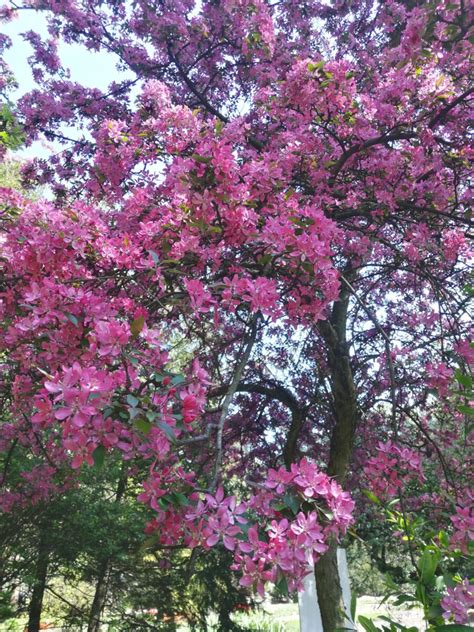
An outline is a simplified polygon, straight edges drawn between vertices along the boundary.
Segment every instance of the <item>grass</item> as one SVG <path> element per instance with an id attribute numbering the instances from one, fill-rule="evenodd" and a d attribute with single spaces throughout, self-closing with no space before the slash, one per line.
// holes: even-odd
<path id="1" fill-rule="evenodd" d="M 244 627 L 256 632 L 299 632 L 299 621 L 298 608 L 297 604 L 266 604 L 261 611 L 246 614 L 242 614 L 235 618 L 235 621 L 239 623 Z"/>
<path id="2" fill-rule="evenodd" d="M 233 617 L 235 621 L 252 632 L 299 632 L 299 622 L 298 605 L 293 603 L 281 604 L 265 603 L 260 610 L 247 613 L 239 613 Z M 357 604 L 357 614 L 376 620 L 380 615 L 388 615 L 405 624 L 421 626 L 420 613 L 415 610 L 408 610 L 404 608 L 396 608 L 388 603 L 380 606 L 381 598 L 365 596 L 358 599 Z M 9 624 L 0 622 L 0 632 L 24 632 L 26 619 L 10 620 Z M 216 616 L 210 616 L 209 621 L 209 632 L 216 629 Z M 180 625 L 177 632 L 189 632 L 189 627 Z"/>

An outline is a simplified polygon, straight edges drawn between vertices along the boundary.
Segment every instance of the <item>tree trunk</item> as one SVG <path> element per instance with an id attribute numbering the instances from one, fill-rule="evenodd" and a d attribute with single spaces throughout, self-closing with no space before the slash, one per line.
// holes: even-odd
<path id="1" fill-rule="evenodd" d="M 41 614 L 44 594 L 46 586 L 47 573 L 48 569 L 48 547 L 44 533 L 40 533 L 40 538 L 38 548 L 38 555 L 36 563 L 34 586 L 28 610 L 29 617 L 27 630 L 30 632 L 38 632 L 40 629 Z"/>
<path id="2" fill-rule="evenodd" d="M 106 558 L 101 564 L 99 570 L 94 597 L 90 612 L 87 631 L 90 632 L 98 632 L 100 629 L 100 620 L 107 596 L 107 576 L 109 568 L 110 559 Z"/>
<path id="3" fill-rule="evenodd" d="M 322 558 L 316 563 L 315 567 L 316 585 L 319 605 L 324 632 L 334 632 L 335 629 L 346 627 L 348 622 L 345 618 L 344 604 L 337 562 L 337 543 L 332 542 L 328 550 Z"/>
<path id="4" fill-rule="evenodd" d="M 320 323 L 320 329 L 328 348 L 328 361 L 331 374 L 331 387 L 333 400 L 334 422 L 330 443 L 330 451 L 327 472 L 341 484 L 344 483 L 350 465 L 355 434 L 358 418 L 358 407 L 346 336 L 347 311 L 349 296 L 343 293 L 340 300 L 335 304 L 329 321 Z M 329 549 L 315 566 L 316 585 L 324 632 L 334 632 L 335 628 L 346 627 L 348 623 L 344 613 L 344 605 L 337 563 L 337 542 L 332 542 Z"/>
<path id="5" fill-rule="evenodd" d="M 105 606 L 107 595 L 107 581 L 112 562 L 112 558 L 108 556 L 100 563 L 97 579 L 94 597 L 89 615 L 87 632 L 99 632 L 101 625 L 101 617 Z M 127 478 L 126 475 L 126 463 L 124 463 L 121 472 L 117 487 L 115 502 L 119 504 L 125 492 Z"/>

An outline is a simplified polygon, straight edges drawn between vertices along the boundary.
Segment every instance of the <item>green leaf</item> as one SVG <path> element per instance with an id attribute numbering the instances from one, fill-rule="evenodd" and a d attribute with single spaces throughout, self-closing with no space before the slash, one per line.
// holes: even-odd
<path id="1" fill-rule="evenodd" d="M 178 374 L 179 375 L 175 375 L 171 380 L 171 384 L 175 386 L 181 384 L 185 382 L 186 380 L 185 376 Z"/>
<path id="2" fill-rule="evenodd" d="M 67 312 L 64 312 L 64 314 L 69 321 L 74 325 L 77 327 L 78 325 L 79 327 L 79 321 L 77 317 L 71 313 Z"/>
<path id="3" fill-rule="evenodd" d="M 104 408 L 102 412 L 104 419 L 106 419 L 109 417 L 111 417 L 114 410 L 113 407 L 109 406 L 108 406 Z"/>
<path id="4" fill-rule="evenodd" d="M 449 545 L 449 537 L 447 533 L 445 531 L 441 530 L 438 534 L 438 539 L 441 545 L 445 547 L 448 547 Z"/>
<path id="5" fill-rule="evenodd" d="M 275 584 L 275 587 L 277 591 L 281 594 L 285 596 L 288 596 L 288 584 L 285 576 L 282 574 L 279 578 Z"/>
<path id="6" fill-rule="evenodd" d="M 362 626 L 366 632 L 379 632 L 377 627 L 375 625 L 372 620 L 368 618 L 361 615 L 359 615 L 358 620 L 358 621 Z"/>
<path id="7" fill-rule="evenodd" d="M 473 384 L 471 376 L 468 375 L 464 373 L 458 368 L 457 370 L 456 368 L 454 375 L 457 381 L 462 385 L 469 389 L 472 389 Z"/>
<path id="8" fill-rule="evenodd" d="M 161 421 L 157 421 L 157 425 L 167 436 L 171 441 L 175 441 L 176 437 L 174 429 L 165 422 Z"/>
<path id="9" fill-rule="evenodd" d="M 403 632 L 419 632 L 417 627 L 412 627 L 408 628 L 405 626 L 395 621 L 389 617 L 384 615 L 382 615 L 377 618 L 379 619 L 388 622 L 390 625 L 390 630 L 398 629 L 399 630 Z M 384 630 L 387 629 L 384 625 Z"/>
<path id="10" fill-rule="evenodd" d="M 442 607 L 438 604 L 432 604 L 429 608 L 427 613 L 428 617 L 426 617 L 430 620 L 433 620 L 443 615 L 443 611 Z"/>
<path id="11" fill-rule="evenodd" d="M 272 259 L 274 254 L 268 253 L 264 255 L 258 260 L 259 265 L 264 266 L 268 264 Z"/>
<path id="12" fill-rule="evenodd" d="M 435 573 L 441 558 L 441 552 L 437 548 L 429 546 L 425 548 L 418 565 L 421 577 L 421 581 L 425 584 L 429 584 L 434 581 Z"/>
<path id="13" fill-rule="evenodd" d="M 406 603 L 410 603 L 417 602 L 417 599 L 411 595 L 405 594 L 401 594 L 396 597 L 396 598 L 394 602 L 394 605 L 398 606 Z"/>
<path id="14" fill-rule="evenodd" d="M 426 599 L 426 591 L 425 587 L 422 583 L 418 583 L 416 586 L 415 595 L 417 599 L 421 604 L 426 605 L 427 600 Z"/>
<path id="15" fill-rule="evenodd" d="M 351 596 L 350 611 L 350 616 L 352 621 L 355 622 L 356 618 L 357 599 L 357 595 L 354 591 Z"/>
<path id="16" fill-rule="evenodd" d="M 318 70 L 322 70 L 324 67 L 324 63 L 326 63 L 322 60 L 321 60 L 317 62 L 310 62 L 307 64 L 307 68 L 309 72 L 314 72 Z"/>
<path id="17" fill-rule="evenodd" d="M 183 494 L 178 492 L 173 492 L 169 495 L 173 503 L 174 504 L 178 506 L 187 506 L 189 505 L 189 501 L 187 497 Z"/>
<path id="18" fill-rule="evenodd" d="M 92 456 L 94 463 L 94 467 L 98 469 L 102 468 L 104 464 L 105 456 L 106 452 L 104 446 L 100 445 L 93 451 Z"/>
<path id="19" fill-rule="evenodd" d="M 199 163 L 208 164 L 212 161 L 211 157 L 205 156 L 200 155 L 195 153 L 191 156 L 193 160 Z"/>
<path id="20" fill-rule="evenodd" d="M 455 581 L 454 580 L 452 575 L 448 573 L 444 573 L 443 575 L 444 585 L 450 588 L 454 588 L 457 585 Z"/>
<path id="21" fill-rule="evenodd" d="M 148 420 L 142 417 L 138 417 L 140 418 L 135 419 L 133 423 L 134 427 L 136 428 L 141 432 L 146 435 L 150 432 L 152 425 Z"/>
<path id="22" fill-rule="evenodd" d="M 372 492 L 369 490 L 365 489 L 363 490 L 362 490 L 365 496 L 374 503 L 380 506 L 381 502 L 376 495 Z"/>
<path id="23" fill-rule="evenodd" d="M 168 507 L 171 503 L 170 499 L 167 496 L 163 496 L 157 500 L 157 503 L 160 508 L 164 510 L 167 510 Z"/>
<path id="24" fill-rule="evenodd" d="M 134 337 L 138 337 L 144 326 L 145 322 L 145 320 L 143 316 L 141 316 L 132 321 L 130 325 L 130 329 L 133 336 Z"/>
<path id="25" fill-rule="evenodd" d="M 300 503 L 298 498 L 290 493 L 286 493 L 283 500 L 287 507 L 296 515 L 300 507 Z"/>
<path id="26" fill-rule="evenodd" d="M 134 408 L 135 408 L 138 406 L 139 402 L 139 400 L 134 396 L 130 394 L 129 393 L 126 397 L 126 400 L 129 405 Z"/>

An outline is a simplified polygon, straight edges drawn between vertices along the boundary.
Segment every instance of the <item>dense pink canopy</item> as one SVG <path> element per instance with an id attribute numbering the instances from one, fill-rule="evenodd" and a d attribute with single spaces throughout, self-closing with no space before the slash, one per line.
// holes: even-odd
<path id="1" fill-rule="evenodd" d="M 148 530 L 156 530 L 163 545 L 213 546 L 220 541 L 234 552 L 245 585 L 261 586 L 283 572 L 298 586 L 306 564 L 325 551 L 330 534 L 342 535 L 350 523 L 352 502 L 339 484 L 372 486 L 376 495 L 392 497 L 415 481 L 421 490 L 414 503 L 430 502 L 454 515 L 452 546 L 466 546 L 465 521 L 472 520 L 465 465 L 472 439 L 465 409 L 452 381 L 456 366 L 464 374 L 472 359 L 465 288 L 468 278 L 472 148 L 466 131 L 472 116 L 472 11 L 466 2 L 339 2 L 242 0 L 133 2 L 56 0 L 24 4 L 47 14 L 50 39 L 26 33 L 34 51 L 31 61 L 37 88 L 19 101 L 17 110 L 29 144 L 42 136 L 59 144 L 60 151 L 23 167 L 26 182 L 50 186 L 52 200 L 31 202 L 11 190 L 1 191 L 4 277 L 1 290 L 2 346 L 9 353 L 2 367 L 2 395 L 11 407 L 11 417 L 2 427 L 2 449 L 7 452 L 15 440 L 49 463 L 37 466 L 38 482 L 28 487 L 32 501 L 55 491 L 55 468 L 91 464 L 114 450 L 132 464 L 143 459 L 150 467 L 140 499 L 155 511 Z M 118 64 L 136 75 L 102 92 L 70 82 L 57 51 L 62 40 L 115 56 Z M 336 453 L 342 420 L 337 407 L 337 376 L 342 367 L 350 377 L 345 393 L 354 397 L 345 458 Z M 242 505 L 222 492 L 236 473 L 251 489 Z M 5 511 L 24 498 L 7 488 L 0 500 Z M 440 478 L 439 490 L 424 491 L 426 469 Z M 264 540 L 250 523 L 267 525 Z"/>

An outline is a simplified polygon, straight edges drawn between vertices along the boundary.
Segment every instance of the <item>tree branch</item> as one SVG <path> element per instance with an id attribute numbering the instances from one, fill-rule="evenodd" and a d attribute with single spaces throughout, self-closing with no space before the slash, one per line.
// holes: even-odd
<path id="1" fill-rule="evenodd" d="M 233 377 L 227 391 L 222 407 L 220 418 L 217 426 L 216 457 L 213 480 L 211 487 L 212 490 L 215 490 L 219 478 L 222 465 L 223 443 L 223 433 L 226 419 L 228 415 L 229 408 L 242 376 L 244 370 L 250 357 L 256 339 L 258 319 L 258 313 L 252 319 L 250 332 L 247 338 L 247 343 L 244 349 L 242 356 L 235 369 Z"/>
<path id="2" fill-rule="evenodd" d="M 474 87 L 472 87 L 460 95 L 455 99 L 449 103 L 435 116 L 431 120 L 428 125 L 431 130 L 438 124 L 443 122 L 448 113 L 470 95 L 474 92 Z"/>
<path id="3" fill-rule="evenodd" d="M 386 143 L 397 140 L 409 140 L 416 136 L 414 132 L 406 132 L 401 131 L 394 133 L 395 132 L 380 135 L 380 136 L 370 139 L 362 143 L 356 144 L 351 147 L 344 153 L 341 156 L 333 167 L 334 171 L 331 181 L 335 181 L 339 173 L 347 161 L 355 154 L 361 151 L 363 151 L 373 146 Z"/>
<path id="4" fill-rule="evenodd" d="M 392 427 L 395 438 L 398 433 L 396 418 L 396 410 L 397 406 L 396 397 L 396 382 L 391 350 L 391 342 L 389 336 L 380 324 L 376 316 L 373 312 L 358 295 L 355 289 L 349 281 L 348 281 L 341 272 L 340 277 L 357 302 L 365 311 L 385 341 L 385 346 L 390 378 L 390 391 L 392 407 Z"/>

